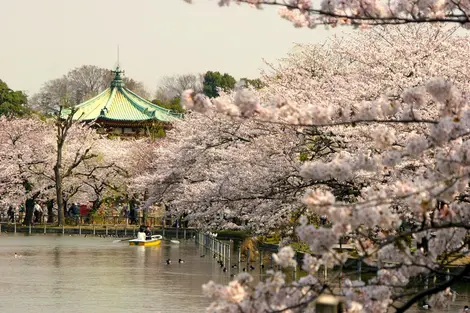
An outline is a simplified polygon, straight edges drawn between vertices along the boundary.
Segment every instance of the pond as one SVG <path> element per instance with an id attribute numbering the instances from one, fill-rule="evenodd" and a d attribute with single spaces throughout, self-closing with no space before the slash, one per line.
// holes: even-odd
<path id="1" fill-rule="evenodd" d="M 130 247 L 127 242 L 117 242 L 112 238 L 87 237 L 81 236 L 5 234 L 0 234 L 0 312 L 16 313 L 33 312 L 57 313 L 144 312 L 189 312 L 193 313 L 204 312 L 211 300 L 203 296 L 201 285 L 211 280 L 224 284 L 228 283 L 231 279 L 229 272 L 223 272 L 209 251 L 204 251 L 191 240 L 183 241 L 178 245 L 163 240 L 161 247 Z M 452 287 L 458 292 L 457 301 L 445 312 L 460 312 L 464 304 L 470 304 L 470 283 L 462 282 Z M 255 280 L 259 279 L 259 272 L 252 271 Z M 170 259 L 174 262 L 168 266 L 164 261 Z M 415 305 L 409 312 L 419 312 Z M 178 259 L 184 259 L 184 264 L 178 264 Z M 14 257 L 15 252 L 19 254 L 19 258 Z"/>
<path id="2" fill-rule="evenodd" d="M 117 242 L 112 238 L 43 235 L 27 236 L 20 234 L 12 235 L 0 234 L 0 312 L 54 312 L 58 313 L 137 312 L 204 312 L 211 301 L 202 294 L 201 284 L 211 280 L 221 283 L 229 283 L 230 275 L 222 270 L 210 255 L 201 258 L 202 251 L 192 240 L 182 241 L 180 245 L 163 242 L 160 247 L 130 247 L 127 242 Z M 174 263 L 167 265 L 165 259 L 171 259 Z M 184 260 L 183 264 L 177 263 L 180 258 Z M 22 257 L 14 258 L 15 252 Z"/>

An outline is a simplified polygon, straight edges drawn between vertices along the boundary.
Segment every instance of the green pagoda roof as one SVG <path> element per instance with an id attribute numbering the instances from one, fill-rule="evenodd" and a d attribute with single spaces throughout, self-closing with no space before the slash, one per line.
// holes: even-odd
<path id="1" fill-rule="evenodd" d="M 74 120 L 87 121 L 97 121 L 136 122 L 153 121 L 170 122 L 183 117 L 183 115 L 161 107 L 137 95 L 125 87 L 121 75 L 122 71 L 117 67 L 113 81 L 111 82 L 111 86 L 96 96 L 74 107 L 76 111 L 73 117 Z"/>

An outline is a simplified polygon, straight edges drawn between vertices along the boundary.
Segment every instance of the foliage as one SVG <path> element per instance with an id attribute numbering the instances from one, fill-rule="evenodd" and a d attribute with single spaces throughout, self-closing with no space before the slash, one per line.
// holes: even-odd
<path id="1" fill-rule="evenodd" d="M 219 89 L 225 92 L 227 92 L 231 90 L 235 87 L 236 81 L 232 76 L 226 73 L 222 75 L 219 71 L 215 72 L 209 71 L 205 73 L 203 81 L 203 93 L 207 96 L 211 98 L 218 97 L 219 95 Z"/>
<path id="2" fill-rule="evenodd" d="M 152 140 L 165 137 L 166 134 L 165 129 L 165 125 L 162 123 L 154 122 L 153 125 L 148 128 L 148 131 Z"/>
<path id="3" fill-rule="evenodd" d="M 169 100 L 170 101 L 165 102 L 159 99 L 155 99 L 151 102 L 159 106 L 170 110 L 177 113 L 185 113 L 185 111 L 182 107 L 180 103 L 180 97 L 175 97 Z"/>
<path id="4" fill-rule="evenodd" d="M 260 89 L 266 86 L 265 85 L 261 80 L 261 79 L 258 78 L 254 79 L 242 78 L 239 80 L 245 83 L 247 87 L 251 87 L 255 89 Z"/>
<path id="5" fill-rule="evenodd" d="M 27 115 L 31 113 L 27 106 L 26 107 L 27 101 L 27 96 L 23 92 L 19 91 L 14 91 L 8 87 L 6 83 L 0 80 L 0 116 L 4 115 L 11 116 L 23 116 Z"/>

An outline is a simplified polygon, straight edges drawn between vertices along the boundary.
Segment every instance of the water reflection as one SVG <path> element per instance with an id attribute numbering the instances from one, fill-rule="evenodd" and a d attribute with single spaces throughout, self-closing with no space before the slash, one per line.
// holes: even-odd
<path id="1" fill-rule="evenodd" d="M 199 248 L 191 241 L 177 245 L 163 243 L 161 247 L 129 247 L 127 242 L 113 243 L 111 239 L 53 236 L 41 236 L 2 235 L 0 237 L 0 268 L 4 269 L 0 285 L 0 308 L 12 313 L 39 310 L 43 312 L 91 313 L 102 312 L 139 312 L 143 310 L 154 312 L 203 312 L 210 301 L 202 295 L 201 285 L 211 279 L 221 283 L 228 282 L 231 277 L 220 269 L 213 259 L 200 257 Z M 18 260 L 13 257 L 15 252 L 24 256 Z M 169 265 L 165 264 L 165 259 L 170 259 L 174 262 Z M 185 260 L 184 264 L 177 263 L 179 258 Z"/>
<path id="2" fill-rule="evenodd" d="M 234 269 L 229 266 L 236 263 L 237 253 L 233 254 L 232 262 L 225 264 L 227 272 L 218 264 L 211 253 L 195 245 L 191 240 L 180 245 L 175 245 L 165 242 L 159 247 L 130 247 L 127 242 L 113 243 L 112 239 L 41 235 L 31 236 L 0 234 L 0 266 L 2 273 L 0 284 L 0 312 L 21 313 L 33 311 L 61 313 L 138 312 L 204 312 L 210 301 L 202 295 L 201 285 L 210 279 L 226 285 L 231 279 L 230 274 L 237 274 L 241 269 Z M 459 312 L 465 304 L 470 304 L 470 285 L 463 282 L 452 287 L 458 292 L 457 301 L 445 312 Z M 249 273 L 255 276 L 255 282 L 259 277 L 259 264 L 254 264 L 257 268 Z M 13 258 L 15 252 L 24 256 L 17 259 Z M 169 266 L 165 262 L 166 258 L 174 261 Z M 177 263 L 179 258 L 185 260 L 184 264 Z M 410 312 L 418 312 L 415 306 Z M 336 276 L 331 272 L 331 280 Z"/>

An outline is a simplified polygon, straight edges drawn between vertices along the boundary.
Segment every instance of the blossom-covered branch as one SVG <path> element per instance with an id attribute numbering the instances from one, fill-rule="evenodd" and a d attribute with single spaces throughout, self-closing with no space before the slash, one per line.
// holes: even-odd
<path id="1" fill-rule="evenodd" d="M 456 296 L 448 288 L 455 280 L 425 284 L 430 275 L 442 275 L 448 267 L 465 258 L 469 240 L 467 235 L 470 227 L 469 203 L 465 201 L 470 191 L 470 145 L 468 136 L 470 129 L 470 111 L 468 77 L 468 38 L 455 35 L 455 29 L 442 26 L 408 25 L 400 27 L 373 28 L 346 39 L 334 39 L 322 46 L 311 45 L 303 46 L 262 75 L 265 88 L 257 90 L 241 87 L 233 93 L 212 99 L 188 91 L 181 98 L 187 108 L 211 116 L 216 112 L 252 126 L 263 121 L 273 127 L 295 127 L 299 147 L 309 147 L 306 137 L 315 142 L 315 137 L 308 134 L 311 125 L 321 125 L 322 134 L 337 143 L 336 147 L 324 156 L 311 158 L 300 148 L 298 170 L 300 181 L 315 182 L 303 194 L 301 201 L 305 207 L 293 233 L 283 235 L 296 236 L 309 247 L 309 253 L 305 255 L 302 268 L 308 273 L 309 286 L 318 286 L 317 271 L 323 267 L 342 267 L 349 255 L 336 251 L 335 246 L 341 238 L 349 238 L 361 260 L 377 269 L 377 275 L 366 282 L 347 280 L 339 293 L 347 298 L 347 312 L 402 312 L 426 296 L 431 306 L 442 308 Z M 272 287 L 276 292 L 293 286 L 282 280 L 279 286 L 270 279 L 252 290 L 234 282 L 226 287 L 208 285 L 211 291 L 221 290 L 211 309 L 215 311 L 243 312 L 266 307 L 267 312 L 286 309 L 301 302 L 300 297 L 288 299 L 277 293 L 280 307 L 271 307 L 262 295 Z M 326 183 L 331 181 L 360 187 L 356 196 L 342 198 Z M 278 255 L 279 264 L 287 265 L 293 260 L 293 252 L 287 246 Z M 313 214 L 327 217 L 330 225 L 318 227 L 308 218 Z M 303 290 L 304 285 L 298 284 L 290 294 Z M 417 295 L 402 302 L 410 290 Z M 314 289 L 311 299 L 318 297 L 318 289 Z M 252 168 L 248 166 L 241 175 L 247 175 Z M 310 306 L 306 305 L 299 310 L 308 311 Z M 208 184 L 202 176 L 199 184 Z M 248 164 L 257 158 L 244 159 Z M 288 214 L 292 217 L 297 213 L 292 210 Z M 210 180 L 211 187 L 218 180 Z M 234 293 L 237 297 L 225 297 Z M 237 155 L 232 149 L 230 156 Z"/>
<path id="2" fill-rule="evenodd" d="M 295 27 L 306 27 L 313 28 L 318 25 L 354 25 L 358 26 L 381 25 L 398 25 L 414 23 L 457 23 L 466 26 L 470 23 L 470 2 L 466 0 L 455 1 L 449 0 L 409 0 L 375 1 L 353 0 L 344 1 L 334 0 L 320 0 L 318 6 L 314 6 L 314 0 L 219 0 L 218 5 L 223 6 L 228 6 L 232 3 L 237 4 L 248 4 L 257 9 L 261 9 L 265 6 L 279 7 L 279 16 L 293 23 Z M 184 1 L 192 4 L 192 0 L 184 0 Z"/>

